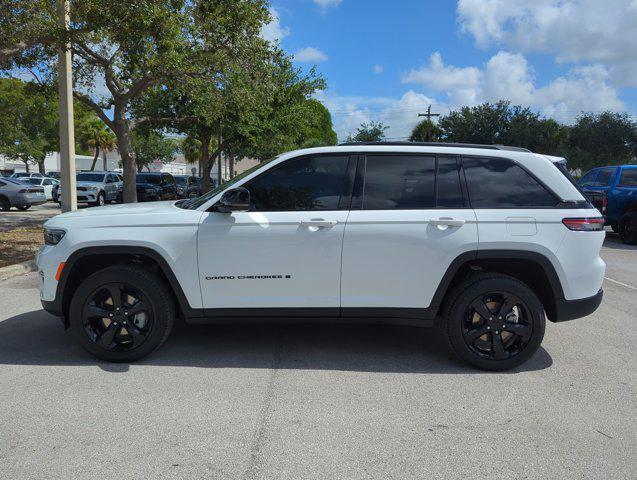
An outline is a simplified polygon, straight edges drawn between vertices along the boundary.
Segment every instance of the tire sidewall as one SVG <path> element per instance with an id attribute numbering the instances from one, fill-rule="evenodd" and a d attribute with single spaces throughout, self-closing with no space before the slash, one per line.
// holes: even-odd
<path id="1" fill-rule="evenodd" d="M 447 337 L 454 352 L 463 360 L 472 365 L 485 370 L 507 370 L 520 365 L 528 360 L 539 348 L 544 336 L 546 321 L 543 306 L 535 294 L 524 284 L 513 278 L 502 276 L 501 277 L 487 278 L 470 282 L 457 290 L 454 296 L 455 300 L 447 312 L 446 319 Z M 501 360 L 490 360 L 479 356 L 471 350 L 464 340 L 462 330 L 462 322 L 463 316 L 471 301 L 480 295 L 490 292 L 502 292 L 509 293 L 518 297 L 525 303 L 528 309 L 529 321 L 532 326 L 531 338 L 523 350 L 512 358 Z"/>
<path id="2" fill-rule="evenodd" d="M 631 245 L 637 243 L 637 212 L 628 212 L 621 217 L 619 224 L 619 234 L 622 241 L 627 244 Z M 623 228 L 626 223 L 631 224 L 631 236 L 626 235 L 624 228 Z"/>
<path id="3" fill-rule="evenodd" d="M 164 287 L 158 279 L 149 273 L 139 268 L 133 267 L 110 267 L 93 274 L 83 281 L 74 294 L 69 309 L 69 320 L 71 328 L 83 348 L 93 355 L 103 360 L 114 362 L 129 362 L 145 357 L 161 345 L 171 328 L 174 316 L 172 304 Z M 82 312 L 85 303 L 88 298 L 98 287 L 110 283 L 124 283 L 139 289 L 152 306 L 154 323 L 149 337 L 137 348 L 127 351 L 120 352 L 104 350 L 91 341 L 87 336 L 84 330 Z"/>

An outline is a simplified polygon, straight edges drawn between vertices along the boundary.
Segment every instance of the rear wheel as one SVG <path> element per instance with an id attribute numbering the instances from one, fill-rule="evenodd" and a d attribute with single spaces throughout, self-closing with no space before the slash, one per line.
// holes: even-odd
<path id="1" fill-rule="evenodd" d="M 623 242 L 630 245 L 637 244 L 637 212 L 626 212 L 621 218 L 619 222 L 618 231 L 620 237 Z"/>
<path id="2" fill-rule="evenodd" d="M 32 206 L 30 205 L 20 205 L 22 206 L 17 206 L 16 208 L 21 211 L 25 211 L 29 209 Z"/>
<path id="3" fill-rule="evenodd" d="M 114 362 L 131 362 L 144 357 L 160 347 L 168 336 L 174 323 L 174 311 L 172 298 L 161 281 L 155 276 L 140 267 L 132 266 L 115 266 L 98 271 L 83 281 L 74 294 L 70 309 L 70 323 L 81 345 L 90 353 L 103 360 Z"/>
<path id="4" fill-rule="evenodd" d="M 9 200 L 4 197 L 0 197 L 0 211 L 9 211 L 11 207 Z"/>
<path id="5" fill-rule="evenodd" d="M 445 312 L 446 332 L 450 347 L 460 358 L 475 367 L 488 370 L 507 370 L 520 365 L 529 359 L 538 349 L 543 339 L 545 327 L 545 317 L 543 307 L 536 295 L 523 283 L 514 278 L 498 274 L 481 274 L 470 278 L 457 287 L 452 294 L 449 305 Z"/>

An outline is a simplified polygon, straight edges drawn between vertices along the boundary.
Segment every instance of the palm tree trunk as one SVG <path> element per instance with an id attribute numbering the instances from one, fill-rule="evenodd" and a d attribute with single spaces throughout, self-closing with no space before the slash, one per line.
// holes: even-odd
<path id="1" fill-rule="evenodd" d="M 99 146 L 96 146 L 95 149 L 94 156 L 90 170 L 90 171 L 94 171 L 97 160 L 99 156 Z"/>

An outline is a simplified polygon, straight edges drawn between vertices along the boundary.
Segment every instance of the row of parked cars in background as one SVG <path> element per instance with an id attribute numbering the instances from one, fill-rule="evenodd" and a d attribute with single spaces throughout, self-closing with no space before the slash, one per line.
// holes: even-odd
<path id="1" fill-rule="evenodd" d="M 13 207 L 24 211 L 34 205 L 38 205 L 50 200 L 61 203 L 61 193 L 59 172 L 49 172 L 45 175 L 35 172 L 17 172 L 8 177 L 0 176 L 0 210 L 8 210 Z M 136 184 L 138 201 L 153 201 L 189 198 L 201 195 L 201 178 L 187 175 L 174 175 L 162 172 L 137 173 Z M 107 171 L 84 171 L 76 173 L 76 190 L 78 203 L 94 206 L 101 206 L 110 203 L 118 203 L 122 201 L 123 179 L 119 172 Z"/>

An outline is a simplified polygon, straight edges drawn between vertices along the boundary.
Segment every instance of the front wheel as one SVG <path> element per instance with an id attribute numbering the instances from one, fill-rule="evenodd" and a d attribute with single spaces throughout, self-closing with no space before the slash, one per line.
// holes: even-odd
<path id="1" fill-rule="evenodd" d="M 174 308 L 171 296 L 160 279 L 142 268 L 128 265 L 105 268 L 91 275 L 83 281 L 74 294 L 69 313 L 70 324 L 80 343 L 88 352 L 103 360 L 113 362 L 131 362 L 147 356 L 162 345 L 171 331 L 174 321 Z"/>
<path id="2" fill-rule="evenodd" d="M 622 241 L 626 244 L 632 245 L 637 244 L 637 212 L 626 212 L 621 218 L 619 222 L 619 226 L 618 231 L 620 237 Z"/>
<path id="3" fill-rule="evenodd" d="M 16 208 L 21 211 L 25 211 L 29 209 L 32 206 L 30 205 L 19 205 L 21 206 L 17 206 Z"/>
<path id="4" fill-rule="evenodd" d="M 507 370 L 520 365 L 529 359 L 538 349 L 543 339 L 546 323 L 543 306 L 535 294 L 523 283 L 511 277 L 498 274 L 481 274 L 469 278 L 455 289 L 445 312 L 446 332 L 450 347 L 460 358 L 475 367 L 487 370 Z"/>
<path id="5" fill-rule="evenodd" d="M 96 201 L 94 204 L 94 206 L 103 206 L 106 204 L 104 192 L 100 192 L 97 197 Z"/>

